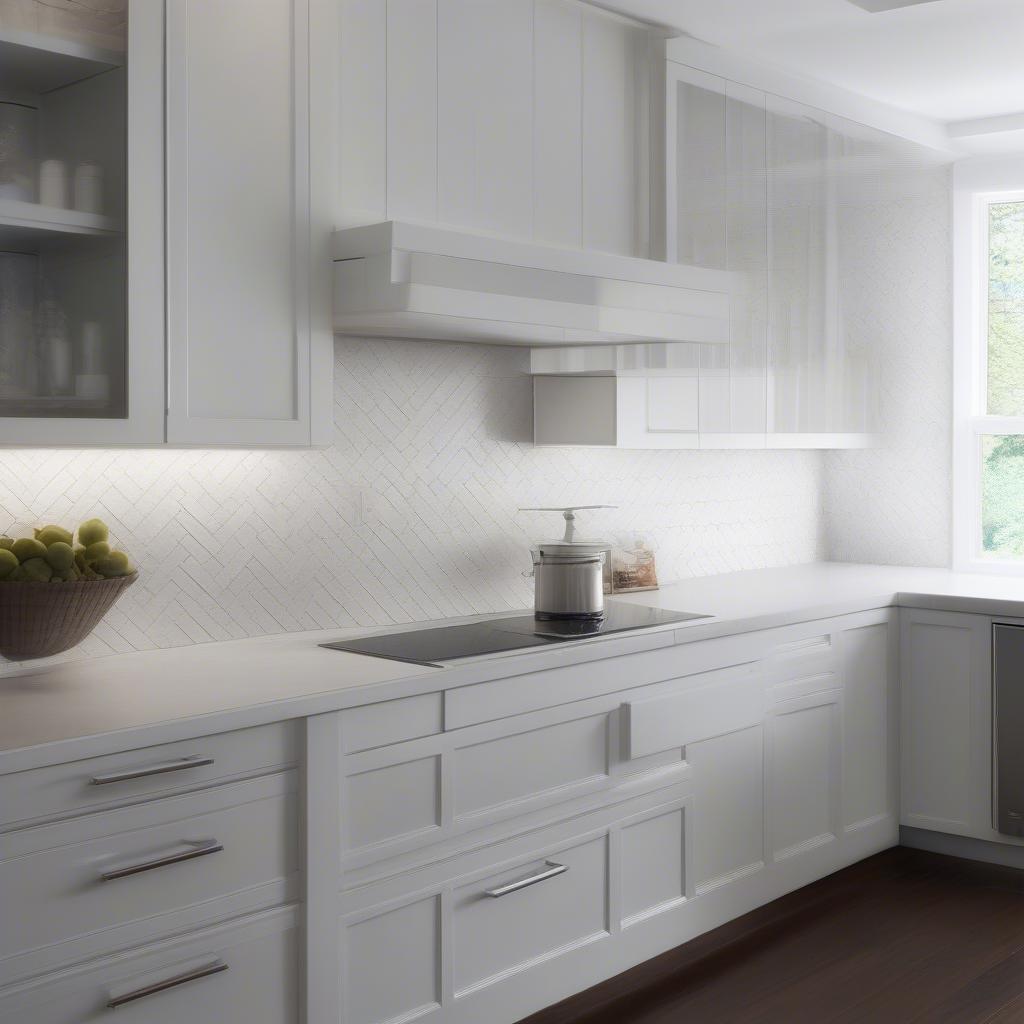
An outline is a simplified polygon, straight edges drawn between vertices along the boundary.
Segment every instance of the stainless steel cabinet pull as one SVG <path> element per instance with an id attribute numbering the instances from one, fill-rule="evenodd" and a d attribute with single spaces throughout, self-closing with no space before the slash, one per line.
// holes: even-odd
<path id="1" fill-rule="evenodd" d="M 193 768 L 208 766 L 215 764 L 214 758 L 209 757 L 192 756 L 139 768 L 101 774 L 93 777 L 90 781 L 90 785 L 104 785 L 175 772 Z"/>
<path id="2" fill-rule="evenodd" d="M 568 866 L 550 861 L 546 861 L 544 870 L 537 873 L 509 883 L 491 890 L 485 890 L 484 895 L 494 898 L 498 898 L 564 873 L 568 871 Z"/>
<path id="3" fill-rule="evenodd" d="M 191 849 L 159 858 L 104 872 L 99 876 L 102 881 L 114 880 L 220 852 L 224 850 L 224 845 L 214 839 L 209 839 L 196 842 L 190 842 Z"/>
<path id="4" fill-rule="evenodd" d="M 194 981 L 202 979 L 228 970 L 228 965 L 220 960 L 207 965 L 165 980 L 133 991 L 112 999 L 107 1004 L 108 1008 L 115 1009 L 126 1004 L 179 986 Z"/>

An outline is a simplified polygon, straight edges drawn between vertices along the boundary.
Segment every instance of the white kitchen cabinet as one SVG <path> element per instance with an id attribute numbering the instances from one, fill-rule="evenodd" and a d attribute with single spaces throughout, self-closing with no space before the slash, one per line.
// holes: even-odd
<path id="1" fill-rule="evenodd" d="M 168 388 L 167 439 L 171 444 L 308 445 L 324 439 L 323 418 L 329 417 L 331 340 L 328 323 L 329 155 L 332 130 L 329 99 L 335 87 L 322 49 L 332 33 L 329 0 L 270 0 L 257 6 L 238 0 L 213 6 L 192 0 L 169 0 L 167 14 L 167 172 Z"/>
<path id="2" fill-rule="evenodd" d="M 902 704 L 900 742 L 902 768 L 901 821 L 904 825 L 961 835 L 1006 841 L 992 830 L 991 815 L 991 620 L 984 616 L 913 609 L 901 611 L 901 666 Z"/>
<path id="3" fill-rule="evenodd" d="M 96 1024 L 113 1019 L 128 1024 L 176 1024 L 191 1020 L 235 1024 L 299 1024 L 298 941 L 300 914 L 295 906 L 251 916 L 96 961 L 32 981 L 11 991 L 0 992 L 0 1023 L 13 1024 L 30 1020 L 39 1024 Z"/>
<path id="4" fill-rule="evenodd" d="M 406 220 L 585 250 L 645 258 L 653 256 L 650 243 L 649 130 L 653 80 L 664 57 L 660 34 L 648 25 L 571 0 L 340 0 L 340 127 L 339 224 L 344 227 L 388 220 Z"/>
<path id="5" fill-rule="evenodd" d="M 0 100 L 19 104 L 34 123 L 35 152 L 28 151 L 20 181 L 0 182 L 0 445 L 160 444 L 164 439 L 163 332 L 163 135 L 162 84 L 163 6 L 161 0 L 131 0 L 122 50 L 105 49 L 38 33 L 0 30 Z M 91 201 L 83 193 L 76 204 L 74 177 L 88 172 L 99 185 Z M 40 165 L 43 160 L 61 162 L 49 177 L 63 180 L 64 187 L 41 188 Z"/>
<path id="6" fill-rule="evenodd" d="M 60 159 L 69 180 L 78 168 L 100 167 L 100 212 L 72 210 L 72 185 L 60 207 L 48 195 L 0 198 L 0 445 L 189 445 L 306 446 L 328 442 L 331 435 L 330 231 L 332 227 L 335 38 L 330 0 L 272 0 L 264 4 L 204 4 L 183 0 L 132 0 L 128 6 L 126 52 L 108 51 L 33 34 L 0 32 L 0 102 L 12 99 L 38 112 L 39 159 Z M 26 188 L 40 172 L 32 161 Z"/>

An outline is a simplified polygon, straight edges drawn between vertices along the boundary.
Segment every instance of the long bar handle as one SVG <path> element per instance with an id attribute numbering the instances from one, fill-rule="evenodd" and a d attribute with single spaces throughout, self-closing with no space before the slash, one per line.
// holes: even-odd
<path id="1" fill-rule="evenodd" d="M 226 963 L 218 960 L 204 966 L 138 989 L 112 999 L 107 1004 L 107 1008 L 114 1009 L 131 1002 L 195 981 L 226 971 L 230 968 Z"/>
<path id="2" fill-rule="evenodd" d="M 91 785 L 104 785 L 170 773 L 195 768 L 213 765 L 215 761 L 213 757 L 192 756 L 171 761 L 154 764 L 149 766 L 102 774 L 92 777 L 90 781 Z"/>
<path id="3" fill-rule="evenodd" d="M 220 852 L 224 850 L 224 845 L 215 839 L 209 839 L 189 844 L 193 847 L 188 850 L 151 860 L 104 872 L 100 876 L 100 881 L 111 881 Z"/>
<path id="4" fill-rule="evenodd" d="M 544 870 L 534 874 L 493 889 L 485 890 L 484 895 L 494 898 L 498 898 L 520 890 L 564 873 L 568 871 L 568 865 L 556 863 L 551 861 L 546 861 Z"/>

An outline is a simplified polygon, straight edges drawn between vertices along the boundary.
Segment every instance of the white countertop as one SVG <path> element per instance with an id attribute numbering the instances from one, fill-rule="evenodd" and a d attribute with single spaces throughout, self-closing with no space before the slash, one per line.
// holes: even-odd
<path id="1" fill-rule="evenodd" d="M 709 620 L 461 662 L 446 668 L 425 667 L 324 649 L 317 644 L 371 630 L 338 629 L 111 656 L 21 672 L 0 678 L 0 773 L 328 711 L 664 646 L 893 605 L 1024 617 L 1024 579 L 957 574 L 945 570 L 835 563 L 816 563 L 792 567 L 750 571 L 695 579 L 618 600 L 672 610 L 710 614 Z"/>

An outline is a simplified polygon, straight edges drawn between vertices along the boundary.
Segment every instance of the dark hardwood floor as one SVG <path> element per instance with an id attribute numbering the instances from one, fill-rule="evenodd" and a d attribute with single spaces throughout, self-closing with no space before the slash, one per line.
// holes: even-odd
<path id="1" fill-rule="evenodd" d="M 806 887 L 536 1015 L 523 1024 L 879 1024 L 1022 1024 L 1024 1020 L 1024 872 L 897 847 Z"/>

